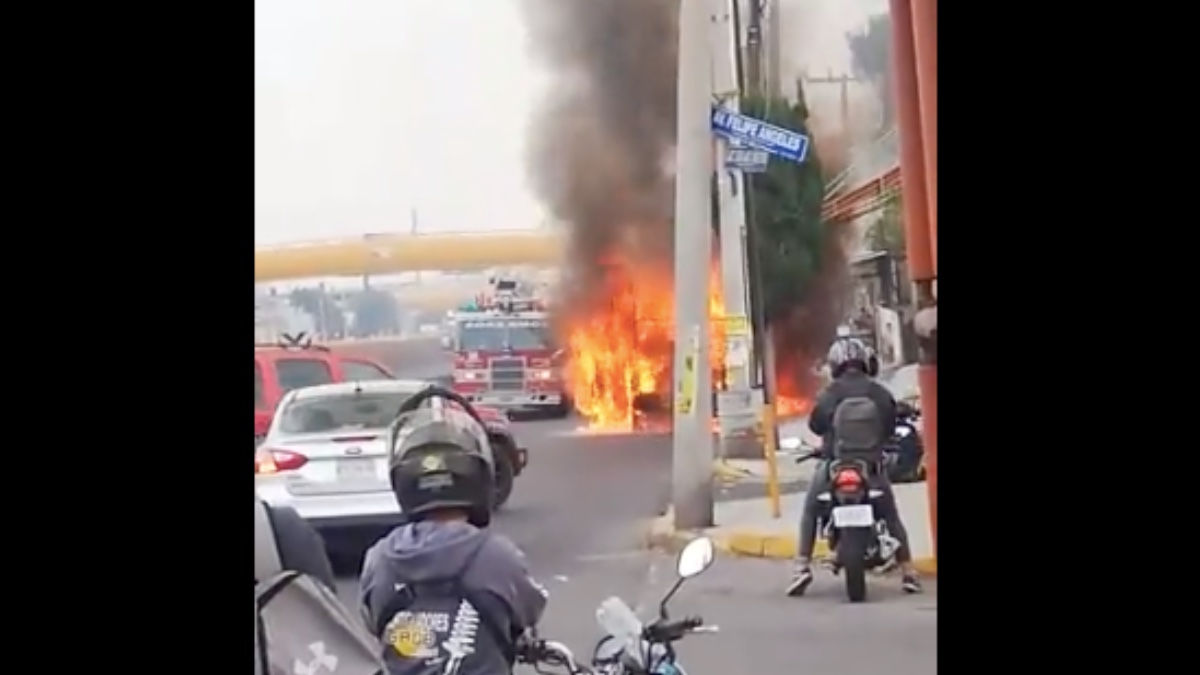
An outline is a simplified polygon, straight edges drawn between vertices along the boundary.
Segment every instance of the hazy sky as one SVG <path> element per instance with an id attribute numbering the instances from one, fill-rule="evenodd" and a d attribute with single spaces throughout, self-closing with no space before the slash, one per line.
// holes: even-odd
<path id="1" fill-rule="evenodd" d="M 256 244 L 408 230 L 411 210 L 417 209 L 421 231 L 531 228 L 538 224 L 541 212 L 526 187 L 524 165 L 525 126 L 538 97 L 539 75 L 526 57 L 525 37 L 515 0 L 256 0 L 256 114 Z"/>
<path id="2" fill-rule="evenodd" d="M 256 244 L 407 230 L 415 207 L 422 231 L 444 231 L 530 228 L 540 223 L 543 214 L 524 183 L 525 128 L 545 80 L 527 58 L 517 0 L 256 0 L 256 141 Z M 805 66 L 817 72 L 849 68 L 844 33 L 887 6 L 885 0 L 779 0 L 783 3 L 785 68 L 795 73 Z M 820 108 L 823 92 L 814 90 L 812 103 Z"/>

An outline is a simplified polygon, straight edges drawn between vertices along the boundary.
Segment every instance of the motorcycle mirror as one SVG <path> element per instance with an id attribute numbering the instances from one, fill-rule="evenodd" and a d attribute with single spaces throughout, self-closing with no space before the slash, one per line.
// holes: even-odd
<path id="1" fill-rule="evenodd" d="M 698 575 L 703 572 L 711 565 L 715 554 L 712 540 L 707 537 L 700 537 L 689 542 L 680 553 L 677 559 L 677 573 L 680 578 L 687 579 Z"/>
<path id="2" fill-rule="evenodd" d="M 668 615 L 666 607 L 670 600 L 678 590 L 684 581 L 698 575 L 707 569 L 711 564 L 715 555 L 713 543 L 709 537 L 700 537 L 689 542 L 679 553 L 676 566 L 677 576 L 676 581 L 665 595 L 660 603 L 659 610 L 660 617 L 666 619 Z"/>

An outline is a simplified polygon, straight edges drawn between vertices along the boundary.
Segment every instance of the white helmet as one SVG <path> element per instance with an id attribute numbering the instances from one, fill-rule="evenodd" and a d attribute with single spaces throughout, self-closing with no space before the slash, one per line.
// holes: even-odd
<path id="1" fill-rule="evenodd" d="M 827 360 L 832 376 L 836 378 L 842 374 L 848 365 L 855 364 L 865 373 L 870 373 L 871 353 L 867 346 L 859 339 L 850 337 L 839 337 L 831 345 L 827 355 Z"/>

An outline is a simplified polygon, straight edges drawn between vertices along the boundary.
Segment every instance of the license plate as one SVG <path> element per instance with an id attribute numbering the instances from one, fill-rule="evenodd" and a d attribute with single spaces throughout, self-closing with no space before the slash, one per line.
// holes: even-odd
<path id="1" fill-rule="evenodd" d="M 377 477 L 376 473 L 375 460 L 364 458 L 362 459 L 342 459 L 337 461 L 337 476 L 340 481 L 354 481 L 373 480 Z"/>
<path id="2" fill-rule="evenodd" d="M 832 516 L 835 527 L 841 528 L 846 527 L 871 527 L 874 523 L 874 517 L 872 505 L 866 505 L 851 505 L 835 507 L 832 512 Z"/>

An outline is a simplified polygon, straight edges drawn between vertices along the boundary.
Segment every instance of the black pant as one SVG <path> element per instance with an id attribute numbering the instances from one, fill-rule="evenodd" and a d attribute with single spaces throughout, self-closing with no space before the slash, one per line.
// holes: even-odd
<path id="1" fill-rule="evenodd" d="M 806 560 L 811 560 L 815 543 L 817 521 L 821 506 L 817 498 L 820 493 L 831 491 L 831 478 L 829 474 L 830 461 L 820 461 L 814 470 L 812 482 L 808 489 L 800 522 L 798 556 Z M 899 547 L 896 553 L 896 561 L 904 565 L 912 560 L 908 536 L 900 517 L 894 493 L 884 471 L 873 472 L 869 480 L 871 487 L 884 493 L 871 501 L 885 522 L 891 535 L 899 541 Z"/>

